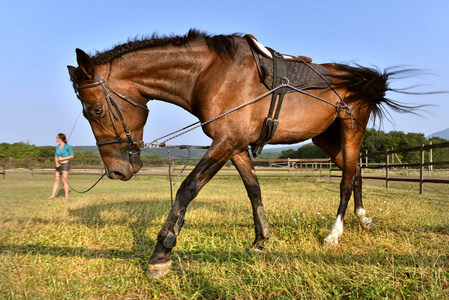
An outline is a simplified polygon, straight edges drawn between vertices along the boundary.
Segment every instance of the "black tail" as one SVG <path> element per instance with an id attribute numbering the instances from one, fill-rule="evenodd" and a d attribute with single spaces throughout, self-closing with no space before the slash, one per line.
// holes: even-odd
<path id="1" fill-rule="evenodd" d="M 412 113 L 418 115 L 426 105 L 411 106 L 386 98 L 386 92 L 390 91 L 409 94 L 431 94 L 440 92 L 420 93 L 407 92 L 407 89 L 403 90 L 398 90 L 390 88 L 389 81 L 401 75 L 401 77 L 415 75 L 420 70 L 412 69 L 402 69 L 392 68 L 382 71 L 376 68 L 371 68 L 363 67 L 359 65 L 351 66 L 340 64 L 333 65 L 339 74 L 333 76 L 335 82 L 334 87 L 346 89 L 351 95 L 345 99 L 349 102 L 352 100 L 362 100 L 361 105 L 368 105 L 374 117 L 373 122 L 377 119 L 381 120 L 385 117 L 391 121 L 388 117 L 389 113 L 386 110 L 386 106 L 397 112 L 404 113 Z"/>

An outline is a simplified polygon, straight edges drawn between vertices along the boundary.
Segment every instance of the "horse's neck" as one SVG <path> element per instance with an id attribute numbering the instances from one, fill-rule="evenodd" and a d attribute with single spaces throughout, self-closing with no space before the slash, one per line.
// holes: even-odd
<path id="1" fill-rule="evenodd" d="M 192 98 L 193 90 L 198 77 L 207 66 L 213 58 L 206 45 L 189 47 L 179 46 L 169 46 L 162 48 L 141 50 L 128 55 L 126 59 L 118 60 L 117 76 L 133 85 L 138 91 L 148 99 L 156 99 L 175 104 L 191 112 L 192 112 Z"/>

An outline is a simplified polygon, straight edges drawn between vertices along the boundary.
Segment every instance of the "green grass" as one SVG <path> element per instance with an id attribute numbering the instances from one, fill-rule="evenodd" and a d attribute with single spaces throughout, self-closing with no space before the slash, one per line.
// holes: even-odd
<path id="1" fill-rule="evenodd" d="M 442 299 L 449 298 L 449 202 L 447 186 L 435 185 L 423 195 L 406 184 L 387 190 L 381 185 L 364 184 L 365 207 L 376 224 L 376 229 L 369 233 L 360 229 L 351 204 L 345 219 L 345 231 L 337 249 L 322 248 L 323 240 L 329 232 L 338 206 L 339 183 L 309 179 L 261 179 L 264 200 L 272 235 L 266 243 L 266 252 L 262 254 L 247 254 L 254 238 L 251 210 L 242 182 L 236 178 L 218 178 L 211 181 L 189 207 L 184 228 L 172 253 L 173 269 L 166 277 L 152 282 L 145 277 L 145 269 L 154 247 L 157 234 L 164 222 L 170 207 L 168 178 L 139 177 L 128 182 L 121 182 L 104 179 L 91 192 L 84 194 L 71 193 L 69 202 L 62 196 L 49 201 L 53 178 L 49 175 L 35 175 L 32 181 L 27 174 L 8 174 L 7 180 L 0 180 L 0 299 L 290 299 L 294 298 L 315 299 Z M 89 187 L 100 176 L 78 175 L 69 177 L 71 184 L 80 191 Z"/>

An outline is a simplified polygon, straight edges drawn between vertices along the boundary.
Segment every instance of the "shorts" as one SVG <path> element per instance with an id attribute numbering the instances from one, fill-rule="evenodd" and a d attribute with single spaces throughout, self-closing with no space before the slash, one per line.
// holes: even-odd
<path id="1" fill-rule="evenodd" d="M 60 164 L 60 166 L 55 168 L 56 171 L 60 173 L 64 172 L 62 171 L 67 171 L 67 173 L 70 169 L 70 162 L 66 163 L 64 163 Z"/>

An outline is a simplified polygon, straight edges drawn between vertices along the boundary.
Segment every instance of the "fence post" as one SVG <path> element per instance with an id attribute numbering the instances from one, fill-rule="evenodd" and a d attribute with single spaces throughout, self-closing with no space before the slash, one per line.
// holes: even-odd
<path id="1" fill-rule="evenodd" d="M 424 144 L 421 144 L 420 151 L 420 194 L 423 194 L 424 174 L 424 157 L 425 159 L 424 150 Z"/>
<path id="2" fill-rule="evenodd" d="M 30 171 L 30 179 L 33 179 L 33 172 L 34 166 L 33 159 L 34 158 L 30 157 L 28 163 L 28 167 Z"/>
<path id="3" fill-rule="evenodd" d="M 429 151 L 429 163 L 434 163 L 433 162 L 433 155 L 432 148 L 430 148 Z M 434 165 L 430 164 L 428 168 L 429 174 L 430 177 L 431 175 L 432 170 L 433 172 L 433 166 Z M 432 145 L 432 141 L 430 141 L 430 145 Z"/>
<path id="4" fill-rule="evenodd" d="M 368 150 L 366 150 L 365 165 L 368 169 Z"/>
<path id="5" fill-rule="evenodd" d="M 389 189 L 389 150 L 386 150 L 386 163 L 385 167 L 386 177 L 386 189 Z"/>
<path id="6" fill-rule="evenodd" d="M 2 159 L 2 169 L 3 179 L 5 179 L 6 171 L 6 156 L 3 156 Z"/>
<path id="7" fill-rule="evenodd" d="M 288 172 L 288 182 L 290 182 L 290 167 L 291 169 L 290 162 L 290 158 L 287 158 Z"/>
<path id="8" fill-rule="evenodd" d="M 360 170 L 360 174 L 363 178 L 362 174 L 363 164 L 363 158 L 361 153 L 359 153 L 359 164 Z"/>

